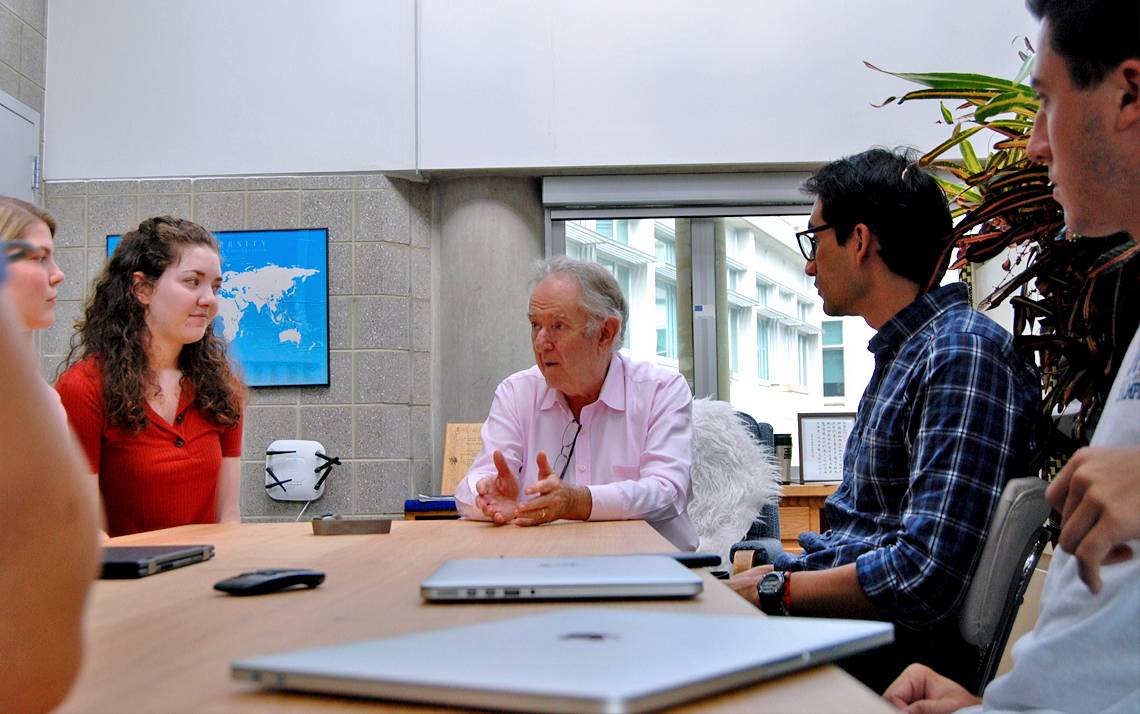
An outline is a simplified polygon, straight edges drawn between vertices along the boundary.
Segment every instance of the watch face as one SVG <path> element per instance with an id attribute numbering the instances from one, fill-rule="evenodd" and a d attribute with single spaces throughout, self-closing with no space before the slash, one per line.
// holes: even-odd
<path id="1" fill-rule="evenodd" d="M 768 595 L 773 595 L 779 592 L 783 584 L 783 574 L 773 572 L 765 575 L 761 580 L 758 588 L 761 593 Z"/>

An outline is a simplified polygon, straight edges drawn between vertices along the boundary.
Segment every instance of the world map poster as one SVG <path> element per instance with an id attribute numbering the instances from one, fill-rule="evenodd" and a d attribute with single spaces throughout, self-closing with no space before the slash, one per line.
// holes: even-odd
<path id="1" fill-rule="evenodd" d="M 220 231 L 215 233 L 221 249 L 223 283 L 218 293 L 218 313 L 213 326 L 214 332 L 228 342 L 230 355 L 246 384 L 252 387 L 323 385 L 329 384 L 329 356 L 327 228 L 255 231 Z M 106 253 L 111 256 L 121 236 L 108 236 Z"/>

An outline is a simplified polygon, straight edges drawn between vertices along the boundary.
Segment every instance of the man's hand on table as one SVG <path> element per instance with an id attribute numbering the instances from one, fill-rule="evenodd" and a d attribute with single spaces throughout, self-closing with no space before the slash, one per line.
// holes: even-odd
<path id="1" fill-rule="evenodd" d="M 901 710 L 914 714 L 949 714 L 965 707 L 981 704 L 981 700 L 953 681 L 920 664 L 912 664 L 888 687 L 883 696 L 889 703 Z"/>
<path id="2" fill-rule="evenodd" d="M 757 587 L 760 579 L 766 574 L 773 570 L 773 566 L 769 564 L 754 567 L 732 576 L 727 583 L 735 592 L 755 606 L 759 607 L 759 601 Z"/>
<path id="3" fill-rule="evenodd" d="M 521 526 L 532 526 L 561 519 L 587 520 L 592 512 L 592 496 L 588 488 L 581 486 L 572 486 L 565 484 L 551 468 L 546 453 L 540 450 L 537 457 L 539 481 L 526 489 L 525 494 L 531 498 L 518 504 L 513 524 Z"/>
<path id="4" fill-rule="evenodd" d="M 482 513 L 495 523 L 502 524 L 509 522 L 515 517 L 518 506 L 519 490 L 519 482 L 510 469 L 501 451 L 497 450 L 492 453 L 497 470 L 497 476 L 481 478 L 476 485 L 477 497 L 475 503 Z"/>

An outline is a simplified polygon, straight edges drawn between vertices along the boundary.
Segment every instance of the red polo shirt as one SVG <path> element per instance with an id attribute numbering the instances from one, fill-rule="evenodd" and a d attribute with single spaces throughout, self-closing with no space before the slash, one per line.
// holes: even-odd
<path id="1" fill-rule="evenodd" d="M 171 425 L 147 405 L 148 426 L 139 433 L 106 424 L 101 372 L 94 359 L 89 357 L 74 365 L 61 375 L 56 385 L 71 425 L 85 451 L 92 471 L 97 473 L 110 536 L 116 536 L 189 524 L 216 522 L 219 473 L 223 457 L 240 457 L 242 423 L 227 428 L 210 420 L 191 404 L 195 393 L 189 384 L 183 385 L 175 421 Z"/>

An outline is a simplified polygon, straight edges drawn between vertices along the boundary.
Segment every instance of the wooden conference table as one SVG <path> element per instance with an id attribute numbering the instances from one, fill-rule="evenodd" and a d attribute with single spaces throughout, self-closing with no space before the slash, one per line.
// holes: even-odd
<path id="1" fill-rule="evenodd" d="M 309 523 L 238 524 L 189 526 L 114 539 L 113 545 L 214 543 L 217 554 L 213 560 L 139 580 L 98 581 L 92 591 L 86 625 L 86 657 L 79 679 L 60 712 L 246 712 L 380 710 L 409 709 L 409 704 L 264 691 L 230 679 L 229 664 L 236 658 L 296 648 L 321 646 L 533 613 L 559 606 L 551 603 L 524 603 L 429 605 L 421 602 L 418 583 L 447 558 L 465 557 L 671 552 L 670 544 L 642 521 L 591 523 L 558 522 L 535 528 L 500 527 L 465 521 L 395 521 L 389 535 L 313 536 Z M 837 668 L 826 666 L 689 704 L 683 711 L 758 712 L 891 711 L 885 702 Z M 213 582 L 241 572 L 270 567 L 311 567 L 327 572 L 326 582 L 317 589 L 241 598 L 212 591 Z M 601 606 L 763 616 L 719 581 L 705 574 L 705 591 L 692 601 L 601 602 Z M 488 656 L 508 643 L 488 643 Z"/>

